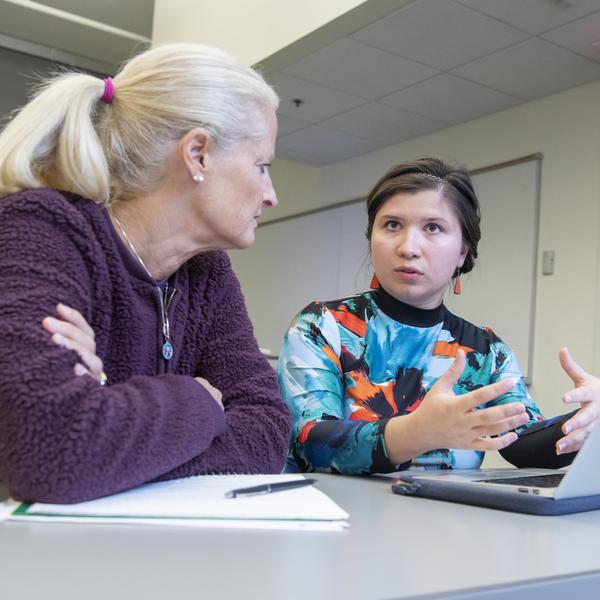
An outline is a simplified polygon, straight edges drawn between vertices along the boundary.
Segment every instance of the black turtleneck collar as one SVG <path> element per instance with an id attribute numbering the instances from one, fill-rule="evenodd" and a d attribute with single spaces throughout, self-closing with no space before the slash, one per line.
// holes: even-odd
<path id="1" fill-rule="evenodd" d="M 407 325 L 419 327 L 431 327 L 443 321 L 448 311 L 443 304 L 433 309 L 421 309 L 405 303 L 395 298 L 387 292 L 381 286 L 372 293 L 376 303 L 386 315 L 397 321 Z"/>

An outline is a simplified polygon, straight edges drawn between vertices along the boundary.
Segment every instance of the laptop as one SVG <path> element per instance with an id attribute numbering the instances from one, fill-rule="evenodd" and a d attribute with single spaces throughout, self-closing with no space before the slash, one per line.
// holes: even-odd
<path id="1" fill-rule="evenodd" d="M 527 468 L 523 469 L 448 470 L 444 471 L 409 471 L 397 474 L 398 479 L 391 488 L 396 494 L 417 496 L 532 514 L 551 515 L 578 512 L 600 508 L 600 473 L 597 468 L 600 461 L 600 426 L 594 428 L 568 469 L 560 470 Z"/>

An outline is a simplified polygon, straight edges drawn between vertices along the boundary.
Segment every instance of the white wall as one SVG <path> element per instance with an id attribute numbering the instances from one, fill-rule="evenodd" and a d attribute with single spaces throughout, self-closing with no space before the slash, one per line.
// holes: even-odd
<path id="1" fill-rule="evenodd" d="M 539 250 L 552 249 L 556 252 L 556 275 L 537 277 L 537 286 L 534 363 L 532 392 L 545 412 L 551 414 L 563 411 L 560 401 L 561 394 L 569 388 L 569 380 L 558 370 L 557 353 L 561 345 L 567 344 L 584 367 L 600 372 L 600 320 L 598 311 L 600 291 L 600 110 L 600 83 L 594 83 L 520 106 L 436 133 L 324 168 L 313 167 L 278 159 L 271 171 L 281 204 L 264 215 L 267 220 L 363 196 L 387 168 L 395 163 L 425 155 L 437 155 L 453 159 L 475 169 L 538 152 L 543 153 Z M 353 0 L 305 0 L 301 3 L 278 0 L 225 0 L 219 3 L 195 0 L 156 0 L 153 42 L 192 41 L 212 44 L 226 49 L 248 65 L 256 63 L 364 2 Z M 510 294 L 510 282 L 498 282 L 498 293 Z"/>
<path id="2" fill-rule="evenodd" d="M 175 42 L 194 42 L 217 46 L 228 51 L 245 64 L 255 64 L 359 5 L 366 0 L 304 0 L 297 2 L 286 0 L 222 0 L 218 2 L 203 0 L 155 0 L 155 14 L 153 30 L 153 44 Z"/>
<path id="3" fill-rule="evenodd" d="M 285 161 L 276 161 L 272 171 L 280 202 L 278 207 L 269 211 L 266 220 L 366 195 L 373 184 L 392 164 L 425 155 L 438 155 L 458 161 L 474 169 L 538 152 L 543 153 L 540 211 L 539 254 L 547 248 L 556 251 L 556 275 L 537 277 L 537 290 L 532 393 L 546 414 L 565 412 L 560 402 L 561 394 L 569 388 L 569 381 L 559 368 L 557 354 L 561 345 L 568 345 L 584 367 L 600 372 L 598 341 L 600 334 L 599 306 L 600 278 L 600 168 L 600 83 L 594 83 L 526 104 L 439 132 L 320 169 Z M 510 281 L 498 281 L 497 293 L 510 294 Z M 508 245 L 511 232 L 506 231 Z"/>

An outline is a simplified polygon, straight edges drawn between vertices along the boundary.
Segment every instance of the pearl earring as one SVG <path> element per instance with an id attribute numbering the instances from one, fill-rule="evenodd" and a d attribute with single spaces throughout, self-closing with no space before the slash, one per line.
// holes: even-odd
<path id="1" fill-rule="evenodd" d="M 201 174 L 194 174 L 192 177 L 193 181 L 197 183 L 205 181 L 204 180 L 204 176 Z"/>

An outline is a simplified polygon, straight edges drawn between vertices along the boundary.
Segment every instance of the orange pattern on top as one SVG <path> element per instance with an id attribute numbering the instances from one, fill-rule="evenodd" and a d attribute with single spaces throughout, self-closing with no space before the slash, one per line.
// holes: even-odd
<path id="1" fill-rule="evenodd" d="M 331 347 L 327 345 L 323 345 L 322 348 L 323 353 L 335 364 L 340 373 L 342 372 L 342 368 L 340 360 Z"/>
<path id="2" fill-rule="evenodd" d="M 373 411 L 369 406 L 369 400 L 373 399 L 378 395 L 382 393 L 385 400 L 392 410 L 393 414 L 399 413 L 394 398 L 393 393 L 395 381 L 393 380 L 381 385 L 373 383 L 361 375 L 353 373 L 348 373 L 355 383 L 354 387 L 347 389 L 347 395 L 354 399 L 353 410 L 350 416 L 350 420 L 355 420 L 376 421 L 381 419 L 383 415 Z"/>
<path id="3" fill-rule="evenodd" d="M 467 354 L 474 351 L 472 348 L 466 346 L 462 346 L 455 342 L 438 341 L 435 345 L 433 355 L 435 356 L 452 357 L 450 358 L 456 357 L 458 350 L 461 349 Z"/>
<path id="4" fill-rule="evenodd" d="M 335 310 L 331 309 L 330 311 L 336 321 L 344 327 L 344 328 L 360 337 L 365 337 L 367 325 L 365 321 L 359 317 L 349 312 L 348 308 L 342 305 L 339 310 Z"/>
<path id="5" fill-rule="evenodd" d="M 307 439 L 311 429 L 317 424 L 317 419 L 312 419 L 314 420 L 309 421 L 301 430 L 298 436 L 298 442 L 302 444 L 306 442 Z"/>

